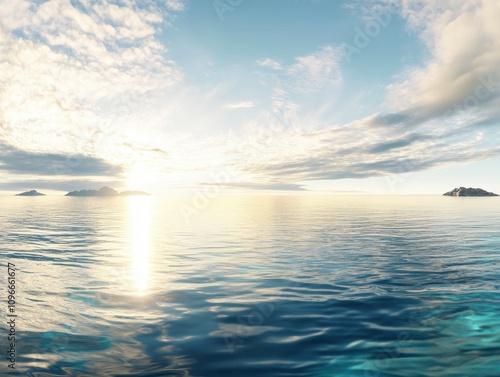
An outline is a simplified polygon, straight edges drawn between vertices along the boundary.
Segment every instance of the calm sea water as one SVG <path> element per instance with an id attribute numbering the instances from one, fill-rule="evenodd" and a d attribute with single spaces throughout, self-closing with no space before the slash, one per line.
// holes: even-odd
<path id="1" fill-rule="evenodd" d="M 216 198 L 186 221 L 180 213 L 180 204 L 191 205 L 191 198 L 132 197 L 102 198 L 53 197 L 0 197 L 0 251 L 2 255 L 2 306 L 6 307 L 6 262 L 17 265 L 17 347 L 16 372 L 29 376 L 195 376 L 199 377 L 292 376 L 496 376 L 500 376 L 500 198 L 299 196 L 232 196 Z M 2 320 L 0 375 L 9 375 L 7 359 L 6 320 Z"/>

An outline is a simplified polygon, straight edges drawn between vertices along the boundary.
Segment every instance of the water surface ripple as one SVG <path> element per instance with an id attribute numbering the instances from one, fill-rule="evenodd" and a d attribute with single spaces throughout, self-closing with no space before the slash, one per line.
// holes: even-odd
<path id="1" fill-rule="evenodd" d="M 298 196 L 220 196 L 188 218 L 182 217 L 182 205 L 191 205 L 193 198 L 175 197 L 84 198 L 74 197 L 0 197 L 0 236 L 2 260 L 17 265 L 18 354 L 17 371 L 26 376 L 194 376 L 198 377 L 295 376 L 384 376 L 497 377 L 500 372 L 500 202 L 499 198 Z"/>

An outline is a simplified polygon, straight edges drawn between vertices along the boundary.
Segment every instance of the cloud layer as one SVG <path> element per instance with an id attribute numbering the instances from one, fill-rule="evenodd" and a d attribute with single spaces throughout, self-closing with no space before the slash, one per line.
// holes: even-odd
<path id="1" fill-rule="evenodd" d="M 182 80 L 182 72 L 168 56 L 168 51 L 158 38 L 159 34 L 185 6 L 183 1 L 173 0 L 163 3 L 147 0 L 134 2 L 122 1 L 105 2 L 84 0 L 77 3 L 66 0 L 51 0 L 43 2 L 23 0 L 13 2 L 1 0 L 0 7 L 0 116 L 2 169 L 12 174 L 65 175 L 83 176 L 102 175 L 116 176 L 122 169 L 116 167 L 124 160 L 123 154 L 130 151 L 125 142 L 124 132 L 134 133 L 133 127 L 127 131 L 120 127 L 125 119 L 133 119 L 152 93 L 175 86 Z"/>
<path id="2" fill-rule="evenodd" d="M 151 0 L 102 2 L 83 0 L 77 3 L 63 0 L 9 2 L 0 0 L 0 128 L 0 170 L 11 176 L 29 174 L 43 176 L 121 178 L 133 167 L 135 171 L 145 169 L 178 185 L 206 182 L 207 172 L 230 167 L 234 174 L 226 186 L 243 189 L 279 189 L 302 190 L 306 181 L 377 177 L 476 161 L 500 155 L 498 127 L 500 119 L 500 30 L 497 25 L 500 9 L 499 2 L 484 0 L 403 1 L 381 0 L 349 4 L 365 20 L 370 17 L 370 9 L 396 9 L 408 32 L 419 39 L 424 57 L 418 65 L 405 67 L 387 83 L 378 111 L 368 116 L 355 114 L 352 121 L 333 125 L 328 116 L 339 110 L 337 99 L 350 89 L 345 72 L 348 64 L 342 44 L 323 44 L 288 59 L 275 55 L 252 60 L 259 95 L 249 90 L 238 91 L 235 96 L 216 101 L 225 88 L 235 87 L 225 71 L 215 86 L 206 89 L 201 83 L 184 84 L 185 71 L 170 55 L 162 32 L 174 23 L 177 12 L 188 11 L 184 1 L 170 0 L 161 3 Z M 236 70 L 242 82 L 247 73 Z"/>
<path id="3" fill-rule="evenodd" d="M 82 155 L 68 154 L 43 153 L 31 152 L 20 150 L 7 145 L 0 144 L 0 171 L 12 174 L 26 174 L 32 176 L 60 176 L 79 177 L 84 176 L 88 177 L 105 176 L 117 176 L 124 170 L 119 166 L 115 166 L 101 159 Z"/>

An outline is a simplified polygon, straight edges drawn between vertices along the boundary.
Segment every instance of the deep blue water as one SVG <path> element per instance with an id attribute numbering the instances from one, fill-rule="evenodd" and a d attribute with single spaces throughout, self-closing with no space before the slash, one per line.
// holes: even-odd
<path id="1" fill-rule="evenodd" d="M 6 263 L 15 263 L 17 270 L 17 346 L 16 373 L 25 376 L 195 376 L 199 377 L 294 376 L 454 376 L 500 376 L 500 198 L 299 196 L 227 196 L 193 206 L 192 198 L 129 197 L 107 198 L 51 197 L 0 197 L 1 285 L 6 287 Z M 2 320 L 2 354 L 7 354 L 6 325 Z M 0 364 L 0 375 L 10 375 L 5 357 Z"/>

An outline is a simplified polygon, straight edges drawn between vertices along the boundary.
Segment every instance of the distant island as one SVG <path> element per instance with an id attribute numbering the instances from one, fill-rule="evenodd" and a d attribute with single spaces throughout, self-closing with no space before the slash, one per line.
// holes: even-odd
<path id="1" fill-rule="evenodd" d="M 119 196 L 137 196 L 150 195 L 149 193 L 141 191 L 124 191 L 119 194 Z"/>
<path id="2" fill-rule="evenodd" d="M 103 187 L 98 190 L 94 190 L 90 189 L 77 191 L 68 192 L 65 196 L 76 196 L 85 197 L 94 196 L 104 197 L 127 196 L 138 196 L 149 195 L 151 194 L 141 191 L 125 191 L 120 193 L 112 188 L 107 187 Z"/>
<path id="3" fill-rule="evenodd" d="M 500 196 L 494 193 L 490 192 L 489 192 L 479 188 L 471 188 L 459 187 L 461 188 L 456 188 L 451 191 L 445 193 L 444 196 L 469 196 L 480 197 L 489 196 L 487 197 L 496 196 Z"/>
<path id="4" fill-rule="evenodd" d="M 14 195 L 16 196 L 46 196 L 46 195 L 35 190 L 32 190 L 21 193 Z"/>

